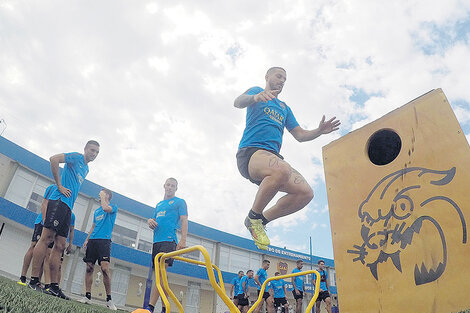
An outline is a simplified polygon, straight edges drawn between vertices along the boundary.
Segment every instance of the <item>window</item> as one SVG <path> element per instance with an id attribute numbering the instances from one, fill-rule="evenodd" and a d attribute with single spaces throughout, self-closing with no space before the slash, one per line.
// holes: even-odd
<path id="1" fill-rule="evenodd" d="M 90 212 L 87 225 L 86 226 L 86 233 L 88 234 L 90 232 L 93 222 L 94 217 L 94 213 L 97 208 L 99 208 L 100 205 L 95 199 L 92 204 L 91 212 Z"/>
<path id="2" fill-rule="evenodd" d="M 75 229 L 81 229 L 81 228 L 83 224 L 84 220 L 87 210 L 89 202 L 89 198 L 87 198 L 79 194 L 73 206 L 73 212 L 75 216 Z"/>
<path id="3" fill-rule="evenodd" d="M 153 230 L 151 230 L 148 226 L 147 221 L 142 220 L 141 224 L 141 228 L 139 234 L 139 238 L 138 242 L 137 249 L 146 252 L 151 253 L 153 245 Z"/>
<path id="4" fill-rule="evenodd" d="M 136 243 L 138 231 L 140 227 L 140 219 L 133 216 L 122 211 L 118 210 L 115 224 L 112 235 L 112 241 L 118 244 L 133 248 L 136 248 Z"/>
<path id="5" fill-rule="evenodd" d="M 25 207 L 27 206 L 30 197 L 35 183 L 36 183 L 38 175 L 35 174 L 23 168 L 18 167 L 12 180 L 7 190 L 5 197 L 8 200 L 20 206 Z"/>
<path id="6" fill-rule="evenodd" d="M 214 242 L 197 237 L 188 234 L 186 241 L 186 245 L 189 247 L 197 245 L 202 245 L 208 252 L 211 259 L 212 261 L 214 258 Z M 195 260 L 204 261 L 204 257 L 203 256 L 198 250 L 187 253 L 184 256 Z"/>
<path id="7" fill-rule="evenodd" d="M 261 265 L 261 259 L 262 255 L 257 253 L 232 247 L 221 245 L 220 250 L 219 266 L 220 265 L 220 270 L 236 273 L 240 270 L 246 271 L 249 269 L 256 271 Z"/>
<path id="8" fill-rule="evenodd" d="M 31 196 L 30 197 L 29 201 L 26 207 L 29 210 L 33 212 L 40 213 L 41 211 L 41 205 L 44 198 L 43 198 L 45 191 L 48 186 L 52 184 L 53 183 L 49 181 L 42 178 L 38 177 L 36 182 L 33 187 Z"/>

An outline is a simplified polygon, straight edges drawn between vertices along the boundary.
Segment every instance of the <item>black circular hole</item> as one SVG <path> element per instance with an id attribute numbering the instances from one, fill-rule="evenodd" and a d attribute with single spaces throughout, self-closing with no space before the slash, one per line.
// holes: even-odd
<path id="1" fill-rule="evenodd" d="M 368 149 L 368 154 L 369 158 L 373 164 L 380 165 L 385 165 L 390 163 L 397 157 L 400 152 L 402 143 L 400 138 L 398 134 L 392 130 L 386 129 L 381 130 L 373 134 L 369 140 Z"/>

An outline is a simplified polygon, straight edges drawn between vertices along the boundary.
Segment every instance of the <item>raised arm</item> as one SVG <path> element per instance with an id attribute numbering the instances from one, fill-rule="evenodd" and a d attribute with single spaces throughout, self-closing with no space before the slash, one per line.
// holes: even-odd
<path id="1" fill-rule="evenodd" d="M 61 153 L 63 154 L 57 154 L 51 157 L 50 156 L 50 161 L 51 171 L 53 175 L 55 181 L 58 188 L 59 192 L 61 192 L 64 196 L 69 197 L 71 196 L 71 190 L 62 186 L 61 181 L 59 170 L 59 164 L 61 163 L 65 163 L 65 154 Z"/>
<path id="2" fill-rule="evenodd" d="M 310 141 L 320 136 L 321 135 L 330 133 L 339 129 L 341 122 L 334 117 L 325 122 L 325 116 L 323 116 L 319 124 L 319 127 L 313 130 L 306 130 L 299 126 L 293 128 L 290 132 L 297 141 L 301 142 Z"/>
<path id="3" fill-rule="evenodd" d="M 113 209 L 110 203 L 108 194 L 103 190 L 101 190 L 99 194 L 99 197 L 101 206 L 105 212 L 109 213 L 113 211 Z"/>
<path id="4" fill-rule="evenodd" d="M 275 98 L 279 92 L 279 90 L 264 90 L 259 93 L 255 95 L 251 95 L 247 94 L 248 90 L 246 92 L 236 98 L 234 102 L 234 106 L 237 108 L 245 108 L 257 102 L 266 102 Z"/>
<path id="5" fill-rule="evenodd" d="M 176 250 L 182 249 L 186 247 L 186 241 L 188 230 L 188 216 L 186 215 L 182 216 L 180 216 L 181 226 L 181 238 L 177 246 Z"/>

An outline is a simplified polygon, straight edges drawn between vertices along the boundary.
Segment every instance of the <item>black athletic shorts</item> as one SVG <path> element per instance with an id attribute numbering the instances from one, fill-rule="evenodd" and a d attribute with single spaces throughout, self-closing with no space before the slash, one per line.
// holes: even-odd
<path id="1" fill-rule="evenodd" d="M 39 223 L 37 224 L 35 224 L 34 227 L 33 233 L 31 241 L 34 242 L 38 242 L 40 238 L 42 233 L 43 225 Z"/>
<path id="2" fill-rule="evenodd" d="M 330 295 L 328 291 L 320 291 L 318 297 L 316 301 L 321 301 L 325 300 L 325 299 L 330 297 Z"/>
<path id="3" fill-rule="evenodd" d="M 267 292 L 265 291 L 262 298 L 265 299 L 269 298 L 270 296 L 269 292 Z M 256 290 L 258 291 L 258 297 L 260 293 L 260 290 Z"/>
<path id="4" fill-rule="evenodd" d="M 97 260 L 100 266 L 102 261 L 110 262 L 111 244 L 111 239 L 89 239 L 86 250 L 86 254 L 83 260 L 85 262 L 95 264 Z"/>
<path id="5" fill-rule="evenodd" d="M 38 242 L 42 234 L 43 226 L 42 224 L 38 223 L 39 224 L 35 224 L 34 227 L 32 238 L 31 242 Z M 51 243 L 49 243 L 48 248 L 52 249 L 54 244 L 54 241 L 51 241 Z"/>
<path id="6" fill-rule="evenodd" d="M 293 295 L 295 300 L 299 299 L 303 299 L 303 291 L 299 291 L 300 293 L 300 295 L 296 295 L 298 294 L 294 291 L 296 290 L 292 290 Z"/>
<path id="7" fill-rule="evenodd" d="M 284 296 L 284 298 L 274 298 L 274 307 L 276 308 L 284 305 L 287 304 L 287 300 Z"/>
<path id="8" fill-rule="evenodd" d="M 68 205 L 63 202 L 59 199 L 57 200 L 49 200 L 48 203 L 45 221 L 44 222 L 44 227 L 55 231 L 57 236 L 61 236 L 67 238 L 71 221 L 71 210 Z"/>
<path id="9" fill-rule="evenodd" d="M 262 182 L 260 181 L 256 181 L 251 178 L 249 174 L 248 168 L 249 162 L 252 156 L 256 151 L 260 150 L 264 150 L 269 152 L 277 156 L 282 159 L 284 159 L 281 155 L 275 152 L 264 149 L 257 147 L 246 147 L 244 148 L 239 149 L 236 155 L 237 160 L 237 164 L 240 174 L 245 178 L 249 180 L 253 183 L 258 185 Z"/>
<path id="10" fill-rule="evenodd" d="M 237 294 L 238 304 L 240 306 L 247 306 L 249 305 L 249 301 L 247 297 L 246 299 L 244 294 L 239 294 L 238 296 Z"/>
<path id="11" fill-rule="evenodd" d="M 154 265 L 156 255 L 161 252 L 167 253 L 170 252 L 175 251 L 177 245 L 175 241 L 164 241 L 162 242 L 156 242 L 153 244 L 152 255 L 152 268 L 155 268 L 155 263 Z M 173 264 L 173 261 L 175 261 L 171 258 L 165 260 L 165 264 L 166 262 L 170 268 Z"/>

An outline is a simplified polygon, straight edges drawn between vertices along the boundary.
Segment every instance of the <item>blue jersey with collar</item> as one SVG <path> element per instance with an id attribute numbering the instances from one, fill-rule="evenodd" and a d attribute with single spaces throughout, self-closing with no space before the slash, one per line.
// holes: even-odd
<path id="1" fill-rule="evenodd" d="M 285 296 L 286 296 L 284 291 L 285 281 L 282 279 L 278 280 L 274 280 L 270 282 L 270 286 L 274 293 L 274 298 L 285 298 Z"/>
<path id="2" fill-rule="evenodd" d="M 299 291 L 303 291 L 304 282 L 303 280 L 303 276 L 296 276 L 294 280 L 295 285 Z M 302 271 L 300 270 L 296 267 L 292 272 L 293 273 L 297 273 Z"/>
<path id="3" fill-rule="evenodd" d="M 49 200 L 50 197 L 54 191 L 54 190 L 58 189 L 57 188 L 55 184 L 53 185 L 51 185 L 46 188 L 43 198 L 46 200 Z M 42 210 L 37 217 L 34 223 L 35 224 L 39 224 L 43 225 L 42 214 Z"/>
<path id="4" fill-rule="evenodd" d="M 246 291 L 248 291 L 249 283 L 249 279 L 247 275 L 246 275 L 242 277 L 239 282 L 238 290 L 236 294 L 237 295 L 246 293 L 245 292 L 243 289 L 243 284 L 245 283 L 246 286 L 245 287 Z"/>
<path id="5" fill-rule="evenodd" d="M 257 272 L 256 274 L 261 285 L 266 281 L 267 277 L 267 271 L 262 268 L 260 268 Z M 261 290 L 261 287 L 258 285 L 256 285 L 258 290 Z M 269 288 L 264 289 L 267 291 L 268 289 Z"/>
<path id="6" fill-rule="evenodd" d="M 188 216 L 186 203 L 183 199 L 176 197 L 172 197 L 174 198 L 164 200 L 159 202 L 156 206 L 155 212 L 153 217 L 156 221 L 158 225 L 154 230 L 153 242 L 156 243 L 156 242 L 173 241 L 177 242 L 176 230 L 178 229 L 179 224 L 181 216 Z"/>
<path id="7" fill-rule="evenodd" d="M 231 283 L 234 287 L 234 293 L 236 296 L 239 289 L 239 286 L 241 278 L 240 278 L 237 276 L 232 279 Z"/>
<path id="8" fill-rule="evenodd" d="M 113 211 L 109 212 L 104 211 L 102 207 L 97 208 L 94 213 L 93 222 L 95 226 L 91 235 L 90 234 L 90 239 L 111 239 L 117 213 L 117 206 L 111 203 L 110 205 Z"/>
<path id="9" fill-rule="evenodd" d="M 66 197 L 56 189 L 52 194 L 50 198 L 51 200 L 55 200 L 59 199 L 66 204 L 72 210 L 75 201 L 78 195 L 80 188 L 88 173 L 89 169 L 87 163 L 85 162 L 84 155 L 76 152 L 71 153 L 65 153 L 65 163 L 64 168 L 62 172 L 61 178 L 61 182 L 62 186 L 71 190 L 71 197 Z"/>
<path id="10" fill-rule="evenodd" d="M 289 131 L 293 129 L 299 125 L 294 116 L 290 107 L 275 97 L 274 99 L 267 102 L 257 102 L 247 107 L 246 120 L 246 126 L 241 141 L 239 145 L 239 149 L 247 147 L 257 147 L 272 151 L 279 153 L 282 143 L 282 138 L 285 127 Z M 265 90 L 260 87 L 252 87 L 244 94 L 251 95 L 255 95 Z"/>

